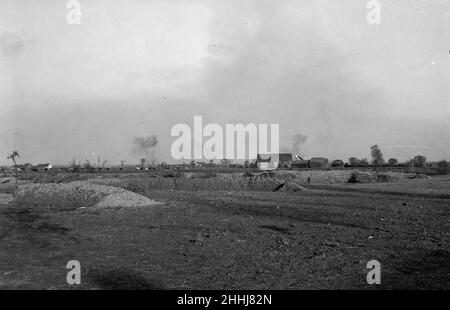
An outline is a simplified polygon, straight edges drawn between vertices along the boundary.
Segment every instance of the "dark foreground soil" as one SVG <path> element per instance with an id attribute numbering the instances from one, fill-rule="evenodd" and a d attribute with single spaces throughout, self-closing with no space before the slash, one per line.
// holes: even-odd
<path id="1" fill-rule="evenodd" d="M 144 193 L 150 198 L 164 203 L 160 206 L 148 208 L 94 209 L 87 208 L 61 211 L 35 211 L 31 205 L 18 207 L 8 203 L 8 195 L 0 196 L 0 289 L 339 289 L 401 289 L 450 289 L 450 199 L 388 193 L 354 192 L 346 188 L 324 189 L 314 188 L 302 193 L 258 192 L 159 191 Z M 82 270 L 81 285 L 70 286 L 66 282 L 66 265 L 69 260 L 79 260 Z M 374 259 L 381 263 L 381 285 L 374 287 L 366 283 L 367 262 Z"/>

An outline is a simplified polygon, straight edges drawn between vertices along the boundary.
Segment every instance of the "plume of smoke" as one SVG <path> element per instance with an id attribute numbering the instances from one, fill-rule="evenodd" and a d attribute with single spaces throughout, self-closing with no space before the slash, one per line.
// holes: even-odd
<path id="1" fill-rule="evenodd" d="M 306 141 L 308 137 L 307 135 L 300 134 L 296 134 L 295 136 L 294 134 L 292 141 L 293 141 L 292 148 L 292 153 L 295 154 L 300 154 L 301 152 L 301 147 Z"/>
<path id="2" fill-rule="evenodd" d="M 152 136 L 142 137 L 135 137 L 133 140 L 133 150 L 136 155 L 144 157 L 144 158 L 154 160 L 154 149 L 157 145 L 158 144 L 158 140 L 156 135 L 150 135 Z"/>

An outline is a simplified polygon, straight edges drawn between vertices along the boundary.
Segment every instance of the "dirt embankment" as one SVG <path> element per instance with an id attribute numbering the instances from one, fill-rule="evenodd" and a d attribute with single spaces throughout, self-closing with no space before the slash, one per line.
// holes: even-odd
<path id="1" fill-rule="evenodd" d="M 263 175 L 221 174 L 196 174 L 188 173 L 175 177 L 143 176 L 130 178 L 118 179 L 114 178 L 100 179 L 91 179 L 90 182 L 105 185 L 122 187 L 128 190 L 139 193 L 155 190 L 175 190 L 196 191 L 200 190 L 217 191 L 254 191 L 275 192 L 279 191 L 284 192 L 300 192 L 306 190 L 301 186 L 288 180 L 284 180 Z"/>
<path id="2" fill-rule="evenodd" d="M 15 194 L 15 201 L 17 204 L 32 205 L 38 208 L 57 210 L 69 210 L 84 207 L 92 207 L 96 208 L 111 207 L 140 207 L 151 206 L 159 204 L 159 203 L 148 198 L 126 190 L 121 188 L 97 184 L 84 181 L 76 181 L 76 182 L 57 184 L 49 183 L 20 185 Z"/>
<path id="3" fill-rule="evenodd" d="M 302 185 L 311 184 L 336 184 L 359 183 L 394 182 L 418 177 L 414 174 L 394 173 L 383 173 L 351 171 L 272 171 L 271 172 L 253 173 L 238 173 L 226 174 L 222 173 L 218 174 L 214 173 L 185 173 L 169 174 L 166 176 L 147 175 L 143 174 L 138 176 L 118 178 L 102 178 L 88 180 L 93 183 L 121 187 L 134 192 L 141 193 L 154 190 L 175 190 L 196 191 L 200 190 L 217 191 L 254 191 L 275 192 L 279 191 L 288 192 L 301 192 L 306 190 Z"/>
<path id="4" fill-rule="evenodd" d="M 409 179 L 424 178 L 428 176 L 424 175 L 412 173 L 388 172 L 364 171 L 352 170 L 330 170 L 328 171 L 277 171 L 271 172 L 272 176 L 279 179 L 288 180 L 297 184 L 336 184 L 359 183 L 395 182 L 397 182 Z"/>
<path id="5" fill-rule="evenodd" d="M 51 208 L 61 210 L 68 210 L 83 207 L 105 207 L 150 206 L 158 203 L 140 195 L 157 190 L 210 191 L 249 191 L 272 192 L 300 192 L 308 191 L 302 186 L 308 184 L 337 184 L 387 182 L 394 182 L 413 178 L 417 178 L 417 174 L 364 172 L 351 171 L 278 171 L 250 173 L 170 173 L 165 176 L 157 176 L 149 174 L 132 175 L 110 178 L 99 178 L 62 183 L 35 183 L 22 185 L 15 191 L 16 200 L 19 204 L 36 205 L 40 208 Z"/>

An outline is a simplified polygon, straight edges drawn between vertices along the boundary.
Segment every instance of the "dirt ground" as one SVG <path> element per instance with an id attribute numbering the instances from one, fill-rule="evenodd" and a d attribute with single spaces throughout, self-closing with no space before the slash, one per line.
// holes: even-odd
<path id="1" fill-rule="evenodd" d="M 139 193 L 163 204 L 153 207 L 58 210 L 37 210 L 32 204 L 16 206 L 8 188 L 0 196 L 0 289 L 450 289 L 450 178 L 435 177 L 426 180 L 413 180 L 392 184 L 318 184 L 304 185 L 308 190 L 297 193 L 248 191 L 206 191 L 154 190 Z M 79 260 L 82 270 L 81 285 L 70 286 L 66 282 L 66 265 L 69 260 Z M 371 286 L 366 283 L 367 262 L 374 259 L 381 263 L 381 285 Z"/>

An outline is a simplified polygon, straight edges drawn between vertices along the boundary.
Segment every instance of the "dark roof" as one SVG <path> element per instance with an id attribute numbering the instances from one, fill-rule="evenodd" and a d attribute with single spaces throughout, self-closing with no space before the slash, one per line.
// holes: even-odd
<path id="1" fill-rule="evenodd" d="M 319 157 L 313 157 L 315 158 L 311 158 L 310 162 L 315 163 L 327 163 L 329 162 L 327 158 Z"/>
<path id="2" fill-rule="evenodd" d="M 32 167 L 40 168 L 43 167 L 46 167 L 50 165 L 49 163 L 44 163 L 42 164 L 38 164 Z"/>
<path id="3" fill-rule="evenodd" d="M 289 162 L 293 161 L 293 158 L 291 153 L 280 153 L 279 156 L 279 162 Z"/>
<path id="4" fill-rule="evenodd" d="M 343 163 L 343 160 L 337 159 L 332 161 L 334 163 Z"/>
<path id="5" fill-rule="evenodd" d="M 315 157 L 310 160 L 309 165 L 311 168 L 314 167 L 327 167 L 329 164 L 329 162 L 327 158 L 319 157 Z"/>

